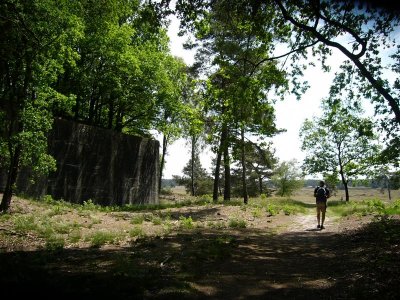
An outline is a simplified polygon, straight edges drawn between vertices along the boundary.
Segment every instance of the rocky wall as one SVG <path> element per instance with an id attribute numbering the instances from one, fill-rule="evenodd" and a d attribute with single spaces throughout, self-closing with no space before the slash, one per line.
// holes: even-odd
<path id="1" fill-rule="evenodd" d="M 18 191 L 30 195 L 37 196 L 46 194 L 50 195 L 55 199 L 63 199 L 70 202 L 79 203 L 89 200 L 102 205 L 147 204 L 153 204 L 158 203 L 159 146 L 159 142 L 155 140 L 118 133 L 108 130 L 64 120 L 57 119 L 49 136 L 49 153 L 57 160 L 57 171 L 31 184 L 29 178 L 29 171 L 25 170 L 19 175 L 17 183 Z"/>

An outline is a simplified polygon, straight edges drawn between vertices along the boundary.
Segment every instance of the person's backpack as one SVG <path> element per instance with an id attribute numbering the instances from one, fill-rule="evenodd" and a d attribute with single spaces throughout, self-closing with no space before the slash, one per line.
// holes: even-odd
<path id="1" fill-rule="evenodd" d="M 325 200 L 327 199 L 327 195 L 326 191 L 324 187 L 318 187 L 317 191 L 316 192 L 316 196 L 317 200 Z"/>

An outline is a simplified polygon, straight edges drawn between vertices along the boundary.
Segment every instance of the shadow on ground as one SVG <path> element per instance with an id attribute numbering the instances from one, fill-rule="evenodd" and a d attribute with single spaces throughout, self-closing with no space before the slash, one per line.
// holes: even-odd
<path id="1" fill-rule="evenodd" d="M 13 296 L 48 297 L 102 298 L 109 297 L 116 299 L 166 299 L 179 297 L 185 299 L 365 299 L 369 298 L 396 299 L 400 296 L 399 243 L 400 221 L 382 219 L 356 231 L 341 235 L 322 231 L 305 231 L 274 235 L 251 229 L 235 231 L 191 231 L 156 239 L 147 239 L 123 249 L 66 249 L 54 252 L 42 251 L 0 253 L 0 284 L 5 292 Z"/>

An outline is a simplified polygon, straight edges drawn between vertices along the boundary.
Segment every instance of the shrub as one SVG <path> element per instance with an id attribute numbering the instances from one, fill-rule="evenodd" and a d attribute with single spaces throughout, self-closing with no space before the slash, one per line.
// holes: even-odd
<path id="1" fill-rule="evenodd" d="M 194 228 L 194 223 L 191 217 L 192 216 L 187 217 L 187 218 L 183 216 L 180 216 L 179 221 L 180 219 L 180 226 L 181 228 L 190 229 Z"/>

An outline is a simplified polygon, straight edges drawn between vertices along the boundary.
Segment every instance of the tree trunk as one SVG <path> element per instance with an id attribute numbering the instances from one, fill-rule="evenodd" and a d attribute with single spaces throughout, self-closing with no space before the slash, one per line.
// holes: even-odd
<path id="1" fill-rule="evenodd" d="M 196 138 L 193 136 L 192 135 L 191 142 L 191 195 L 194 196 L 195 196 L 195 189 L 194 182 L 195 184 L 194 173 L 195 156 L 196 146 L 195 148 Z"/>
<path id="2" fill-rule="evenodd" d="M 386 176 L 387 183 L 387 187 L 388 193 L 389 201 L 391 201 L 391 194 L 390 181 L 390 177 L 388 176 Z"/>
<path id="3" fill-rule="evenodd" d="M 227 128 L 226 124 L 224 124 L 222 130 L 221 135 L 219 148 L 218 149 L 216 163 L 214 177 L 213 199 L 214 203 L 218 201 L 219 189 L 220 169 L 222 154 L 224 145 L 225 145 L 227 133 Z"/>
<path id="4" fill-rule="evenodd" d="M 229 201 L 231 196 L 231 183 L 230 168 L 229 149 L 227 145 L 225 145 L 224 150 L 224 176 L 225 180 L 224 189 L 224 201 Z"/>
<path id="5" fill-rule="evenodd" d="M 108 119 L 108 124 L 107 128 L 110 129 L 114 128 L 113 127 L 114 110 L 114 103 L 111 99 L 109 104 Z"/>
<path id="6" fill-rule="evenodd" d="M 17 146 L 10 158 L 10 165 L 7 174 L 7 180 L 6 185 L 1 204 L 0 205 L 0 211 L 6 211 L 9 209 L 13 192 L 14 185 L 15 185 L 18 173 L 19 167 L 19 162 L 21 149 L 20 146 Z"/>
<path id="7" fill-rule="evenodd" d="M 244 133 L 244 129 L 242 126 L 241 131 L 241 155 L 242 173 L 242 192 L 243 194 L 244 204 L 247 204 L 248 202 L 248 196 L 246 180 L 246 175 L 245 156 L 245 152 Z"/>
<path id="8" fill-rule="evenodd" d="M 80 98 L 79 93 L 76 98 L 75 105 L 73 111 L 74 109 L 74 120 L 77 121 L 79 120 L 80 103 Z"/>
<path id="9" fill-rule="evenodd" d="M 344 180 L 343 183 L 345 190 L 345 197 L 346 201 L 349 201 L 349 194 L 348 185 L 348 181 L 346 180 Z"/>
<path id="10" fill-rule="evenodd" d="M 345 189 L 345 193 L 346 201 L 349 201 L 349 197 L 348 184 L 348 180 L 346 180 L 342 169 L 342 167 L 340 164 L 340 168 L 339 172 L 341 177 L 341 180 L 343 184 Z"/>
<path id="11" fill-rule="evenodd" d="M 90 97 L 89 108 L 88 117 L 88 121 L 90 125 L 94 125 L 93 122 L 94 124 L 95 107 L 96 99 L 94 93 L 94 87 L 93 89 Z"/>
<path id="12" fill-rule="evenodd" d="M 163 178 L 163 171 L 165 163 L 165 158 L 167 150 L 168 141 L 166 135 L 164 135 L 163 138 L 163 142 L 162 155 L 160 161 L 160 165 L 159 182 L 159 194 L 161 190 L 162 176 Z"/>
<path id="13" fill-rule="evenodd" d="M 119 132 L 123 132 L 122 131 L 123 123 L 122 125 L 123 118 L 123 114 L 120 108 L 119 108 L 117 112 L 116 116 L 115 131 Z"/>
<path id="14" fill-rule="evenodd" d="M 262 178 L 263 177 L 259 175 L 258 177 L 259 185 L 259 192 L 261 196 L 263 193 Z"/>
<path id="15" fill-rule="evenodd" d="M 33 56 L 26 54 L 25 61 L 24 81 L 23 85 L 18 87 L 10 100 L 9 98 L 9 107 L 7 108 L 9 125 L 8 132 L 8 145 L 10 157 L 9 168 L 7 172 L 7 180 L 5 189 L 0 206 L 0 211 L 7 211 L 10 206 L 14 187 L 17 179 L 19 169 L 21 152 L 22 150 L 21 145 L 18 140 L 15 145 L 13 141 L 12 141 L 15 136 L 23 130 L 23 126 L 20 113 L 24 108 L 24 102 L 28 97 L 32 80 L 32 70 Z M 18 82 L 17 78 L 14 82 Z"/>

